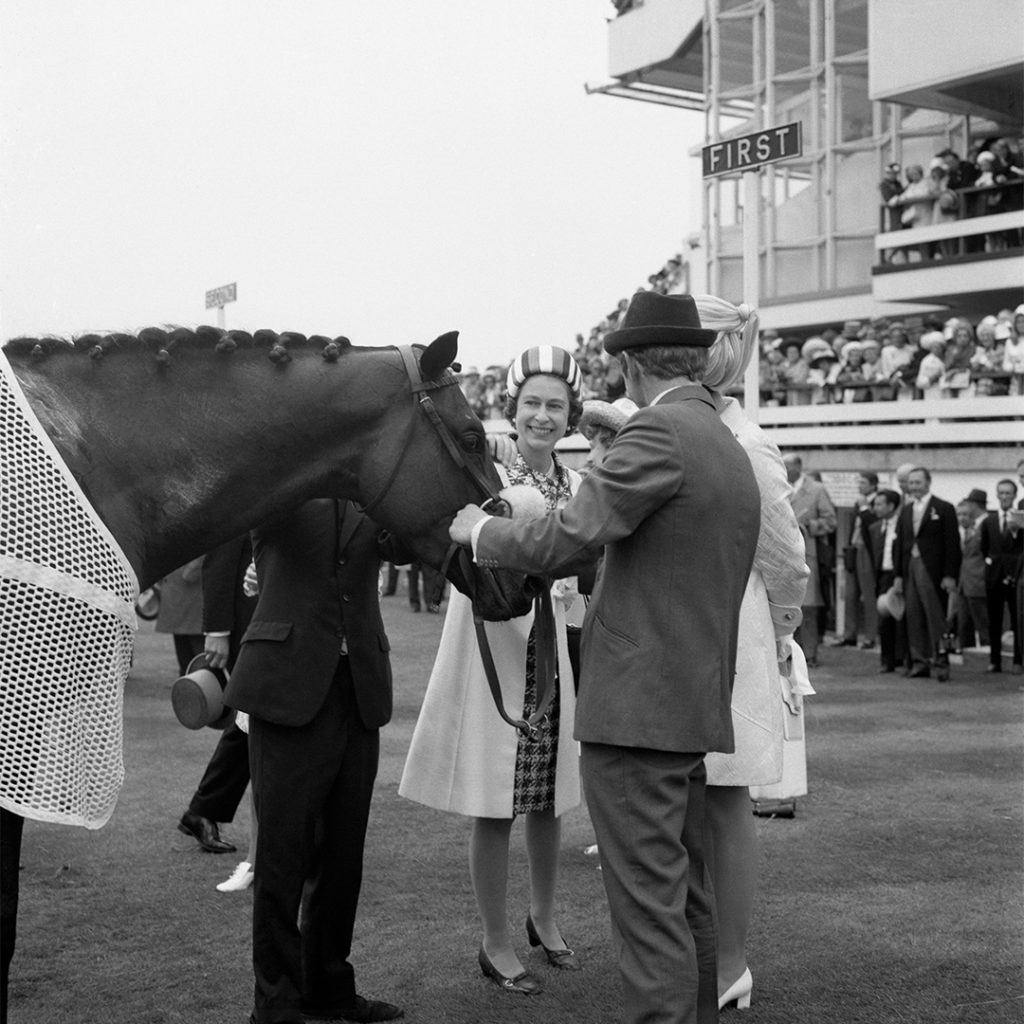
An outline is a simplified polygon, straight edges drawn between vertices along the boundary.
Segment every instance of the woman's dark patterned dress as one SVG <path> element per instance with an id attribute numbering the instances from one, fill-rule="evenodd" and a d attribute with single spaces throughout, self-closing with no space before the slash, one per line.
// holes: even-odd
<path id="1" fill-rule="evenodd" d="M 536 736 L 531 738 L 520 736 L 518 740 L 514 781 L 513 814 L 550 810 L 555 805 L 555 787 L 560 708 L 556 681 L 555 696 L 542 720 L 538 724 Z M 565 503 L 571 495 L 568 474 L 553 452 L 555 471 L 554 477 L 543 477 L 534 473 L 520 455 L 507 471 L 510 484 L 532 486 L 543 494 L 547 510 L 551 512 Z M 532 628 L 527 645 L 523 718 L 528 719 L 534 712 L 537 706 L 535 638 Z"/>

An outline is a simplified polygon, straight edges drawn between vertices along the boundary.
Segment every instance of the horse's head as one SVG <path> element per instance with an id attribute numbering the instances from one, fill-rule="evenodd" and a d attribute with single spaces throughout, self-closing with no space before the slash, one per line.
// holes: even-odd
<path id="1" fill-rule="evenodd" d="M 503 487 L 488 451 L 483 425 L 470 408 L 451 368 L 457 353 L 457 331 L 439 336 L 430 346 L 401 349 L 403 381 L 386 411 L 384 428 L 378 435 L 373 457 L 366 460 L 359 479 L 367 513 L 398 535 L 421 559 L 437 567 L 446 566 L 447 577 L 460 591 L 473 598 L 478 611 L 488 620 L 498 621 L 526 614 L 541 583 L 536 579 L 504 570 L 483 570 L 466 557 L 454 557 L 448 529 L 456 512 L 469 503 L 486 504 Z"/>

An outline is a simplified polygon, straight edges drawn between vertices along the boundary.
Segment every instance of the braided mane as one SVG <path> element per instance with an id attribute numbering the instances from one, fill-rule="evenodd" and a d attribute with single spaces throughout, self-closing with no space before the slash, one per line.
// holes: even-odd
<path id="1" fill-rule="evenodd" d="M 37 338 L 17 337 L 4 343 L 3 350 L 9 357 L 29 358 L 37 361 L 53 356 L 85 353 L 95 360 L 122 351 L 138 351 L 151 352 L 159 363 L 168 364 L 173 353 L 194 349 L 211 349 L 226 355 L 240 349 L 266 349 L 271 360 L 280 363 L 289 362 L 292 349 L 319 349 L 324 359 L 334 362 L 352 344 L 347 337 L 339 336 L 333 339 L 322 335 L 306 336 L 296 332 L 277 332 L 267 329 L 258 330 L 252 334 L 239 330 L 226 331 L 212 326 L 201 326 L 193 330 L 180 327 L 147 327 L 136 334 L 122 333 L 88 333 L 69 339 L 54 337 Z"/>

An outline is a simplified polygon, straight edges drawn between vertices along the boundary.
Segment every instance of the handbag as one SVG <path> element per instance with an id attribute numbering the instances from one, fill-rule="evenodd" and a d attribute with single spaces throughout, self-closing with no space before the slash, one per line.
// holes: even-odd
<path id="1" fill-rule="evenodd" d="M 566 624 L 566 636 L 569 658 L 574 678 L 574 687 L 577 695 L 579 691 L 581 664 L 581 648 L 582 626 Z"/>

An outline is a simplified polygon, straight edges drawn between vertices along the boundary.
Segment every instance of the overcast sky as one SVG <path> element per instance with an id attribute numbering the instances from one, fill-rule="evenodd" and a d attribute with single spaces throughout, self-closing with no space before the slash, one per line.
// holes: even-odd
<path id="1" fill-rule="evenodd" d="M 531 343 L 572 344 L 700 229 L 699 162 L 687 154 L 703 142 L 703 118 L 696 113 L 585 93 L 584 84 L 607 80 L 606 0 L 362 0 L 175 0 L 5 0 L 0 37 L 0 238 L 0 337 L 138 329 L 146 325 L 216 323 L 216 311 L 203 308 L 206 290 L 237 281 L 238 301 L 226 307 L 227 325 L 349 336 L 356 345 L 422 342 L 450 329 L 461 331 L 460 356 L 467 363 L 505 362 Z"/>

